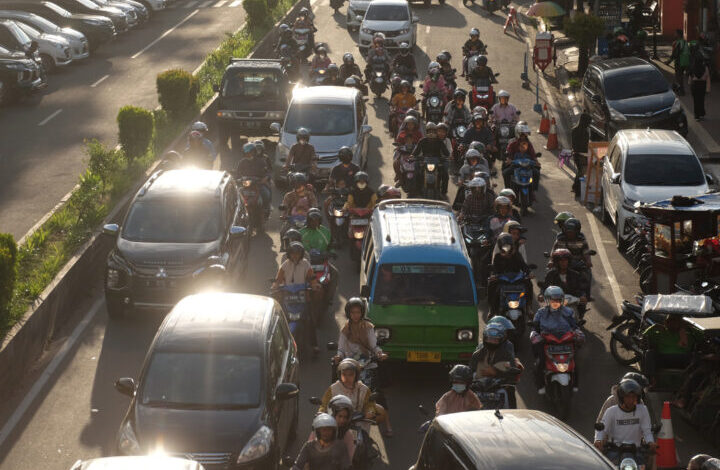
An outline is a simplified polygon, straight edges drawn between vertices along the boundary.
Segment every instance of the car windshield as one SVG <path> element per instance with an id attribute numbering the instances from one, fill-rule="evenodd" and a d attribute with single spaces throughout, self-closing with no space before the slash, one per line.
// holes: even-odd
<path id="1" fill-rule="evenodd" d="M 701 186 L 705 181 L 702 169 L 695 155 L 684 155 L 672 154 L 668 155 L 658 154 L 630 154 L 627 159 L 624 178 L 627 183 L 636 186 Z"/>
<path id="2" fill-rule="evenodd" d="M 301 103 L 290 107 L 284 127 L 287 132 L 295 133 L 299 127 L 303 127 L 309 129 L 311 135 L 345 135 L 353 133 L 354 129 L 354 115 L 352 105 L 306 104 Z"/>
<path id="3" fill-rule="evenodd" d="M 604 82 L 604 86 L 606 98 L 612 101 L 659 94 L 668 91 L 669 87 L 667 82 L 657 70 L 633 70 L 632 73 L 622 73 L 614 74 L 606 78 Z"/>
<path id="4" fill-rule="evenodd" d="M 220 205 L 219 200 L 211 199 L 192 200 L 179 198 L 174 199 L 162 198 L 160 199 L 139 200 L 135 202 L 130 210 L 122 234 L 123 238 L 130 241 L 152 243 L 206 243 L 219 238 L 221 228 Z"/>
<path id="5" fill-rule="evenodd" d="M 422 264 L 385 264 L 380 267 L 374 295 L 374 303 L 380 304 L 427 305 L 474 305 L 473 287 L 466 267 L 458 265 Z"/>
<path id="6" fill-rule="evenodd" d="M 37 30 L 30 26 L 24 23 L 20 22 L 17 22 L 18 26 L 32 39 L 36 39 L 39 37 L 41 33 Z"/>
<path id="7" fill-rule="evenodd" d="M 152 357 L 142 387 L 141 404 L 150 406 L 174 408 L 215 409 L 244 408 L 258 407 L 260 401 L 261 383 L 260 357 L 254 356 L 245 356 L 230 354 L 218 354 L 199 352 L 157 352 Z"/>
<path id="8" fill-rule="evenodd" d="M 6 25 L 11 32 L 15 37 L 20 44 L 26 44 L 31 42 L 31 38 L 15 23 L 14 22 L 10 23 L 6 23 Z"/>
<path id="9" fill-rule="evenodd" d="M 64 17 L 71 17 L 72 15 L 69 11 L 51 2 L 45 2 L 42 4 L 54 11 L 58 14 Z"/>
<path id="10" fill-rule="evenodd" d="M 57 25 L 40 16 L 32 14 L 28 19 L 29 23 L 30 21 L 34 27 L 42 30 L 42 31 L 47 33 L 57 31 L 60 29 Z"/>
<path id="11" fill-rule="evenodd" d="M 275 99 L 279 98 L 281 91 L 278 82 L 278 77 L 275 73 L 267 71 L 231 70 L 226 75 L 222 91 L 223 97 L 242 97 L 250 99 Z"/>
<path id="12" fill-rule="evenodd" d="M 368 10 L 365 17 L 366 20 L 381 21 L 408 21 L 408 7 L 401 5 L 377 5 L 375 6 L 371 6 Z"/>
<path id="13" fill-rule="evenodd" d="M 98 9 L 98 5 L 95 3 L 89 0 L 74 0 L 87 8 L 94 9 Z"/>

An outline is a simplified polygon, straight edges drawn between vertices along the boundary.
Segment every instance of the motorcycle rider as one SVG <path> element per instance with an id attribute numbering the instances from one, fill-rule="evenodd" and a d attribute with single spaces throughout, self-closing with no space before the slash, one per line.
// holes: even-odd
<path id="1" fill-rule="evenodd" d="M 407 144 L 408 138 L 412 140 L 413 147 L 424 137 L 420 129 L 418 119 L 409 113 L 405 117 L 399 131 L 395 141 L 401 144 Z"/>
<path id="2" fill-rule="evenodd" d="M 341 440 L 337 439 L 338 431 L 338 426 L 336 420 L 330 415 L 326 413 L 320 413 L 313 419 L 312 426 L 316 439 L 304 443 L 293 465 L 291 470 L 349 470 L 351 467 L 351 463 L 346 444 Z"/>
<path id="3" fill-rule="evenodd" d="M 484 55 L 480 55 L 476 60 L 476 66 L 469 72 L 468 77 L 468 82 L 474 85 L 477 80 L 486 79 L 488 80 L 490 84 L 494 84 L 498 83 L 496 76 L 491 67 L 487 65 L 489 59 Z"/>
<path id="4" fill-rule="evenodd" d="M 578 349 L 584 339 L 584 334 L 576 323 L 573 312 L 570 308 L 563 305 L 564 299 L 564 292 L 559 286 L 548 286 L 545 290 L 544 295 L 546 306 L 538 309 L 533 319 L 533 326 L 530 335 L 535 362 L 535 380 L 539 395 L 545 395 L 544 376 L 545 365 L 544 360 L 544 341 L 542 334 L 547 332 L 559 337 L 571 331 L 575 333 L 575 341 Z M 573 376 L 573 390 L 576 391 L 579 386 L 577 360 Z"/>
<path id="5" fill-rule="evenodd" d="M 558 234 L 562 232 L 564 224 L 568 219 L 575 218 L 575 217 L 571 212 L 567 211 L 565 211 L 558 213 L 555 217 L 553 223 L 557 225 L 560 231 Z"/>
<path id="6" fill-rule="evenodd" d="M 391 98 L 390 119 L 391 121 L 395 119 L 395 114 L 401 111 L 407 112 L 407 110 L 416 107 L 417 101 L 414 95 L 411 91 L 411 84 L 406 80 L 402 80 L 400 83 L 400 91 Z"/>
<path id="7" fill-rule="evenodd" d="M 524 259 L 518 252 L 516 245 L 511 235 L 507 233 L 501 233 L 497 238 L 496 244 L 497 252 L 493 257 L 490 267 L 490 273 L 488 285 L 488 300 L 492 312 L 498 312 L 500 309 L 499 302 L 500 293 L 498 287 L 498 276 L 507 273 L 517 273 L 521 272 L 526 274 L 525 285 L 525 292 L 532 293 L 532 284 L 530 280 L 534 277 Z"/>
<path id="8" fill-rule="evenodd" d="M 511 235 L 517 251 L 527 264 L 527 256 L 525 244 L 526 238 L 523 234 L 528 230 L 515 220 L 509 220 L 503 227 L 503 233 L 508 233 Z M 493 250 L 493 256 L 499 252 L 499 248 L 496 244 Z"/>
<path id="9" fill-rule="evenodd" d="M 293 36 L 293 32 L 291 28 L 286 24 L 281 24 L 279 27 L 280 34 L 278 40 L 274 49 L 280 55 L 281 48 L 284 44 L 289 48 L 289 52 L 290 56 L 294 56 L 298 49 L 298 45 Z"/>
<path id="10" fill-rule="evenodd" d="M 393 71 L 401 75 L 402 80 L 411 80 L 417 77 L 417 69 L 414 57 L 411 53 L 409 44 L 406 42 L 402 42 L 399 46 L 399 53 L 392 59 L 392 67 Z M 406 69 L 404 74 L 400 73 L 403 67 Z M 408 78 L 408 71 L 410 76 Z"/>
<path id="11" fill-rule="evenodd" d="M 293 173 L 290 178 L 294 189 L 286 193 L 281 204 L 285 207 L 285 216 L 298 215 L 306 215 L 311 208 L 318 206 L 317 198 L 315 194 L 314 189 L 307 181 L 307 177 L 302 173 Z"/>
<path id="12" fill-rule="evenodd" d="M 485 377 L 497 377 L 505 374 L 512 368 L 523 369 L 523 365 L 515 353 L 514 345 L 508 339 L 508 330 L 515 330 L 512 322 L 504 317 L 496 316 L 484 327 L 482 341 L 473 353 L 470 362 L 470 367 L 476 380 L 481 380 Z M 516 408 L 516 397 L 506 390 L 508 406 L 512 408 Z M 512 380 L 517 381 L 520 376 L 514 376 Z"/>
<path id="13" fill-rule="evenodd" d="M 631 371 L 624 374 L 620 381 L 627 379 L 633 380 L 639 384 L 643 393 L 638 402 L 647 406 L 649 389 L 648 389 L 650 384 L 648 378 L 644 375 L 638 372 Z M 618 384 L 614 384 L 611 388 L 610 394 L 603 404 L 597 416 L 597 422 L 601 421 L 604 414 L 610 407 L 620 404 L 620 401 L 617 394 Z M 650 412 L 651 421 L 653 421 L 654 417 Z M 649 413 L 651 408 L 648 408 Z"/>
<path id="14" fill-rule="evenodd" d="M 486 189 L 487 184 L 484 178 L 480 177 L 475 177 L 465 185 L 472 191 L 464 200 L 458 216 L 458 221 L 461 222 L 467 219 L 481 219 L 486 216 L 491 211 L 492 205 L 491 199 L 488 195 Z"/>
<path id="15" fill-rule="evenodd" d="M 473 375 L 471 368 L 463 364 L 457 364 L 449 371 L 449 377 L 451 384 L 451 390 L 445 393 L 435 404 L 435 410 L 436 416 L 461 412 L 478 410 L 482 409 L 482 404 L 476 394 L 469 388 L 472 383 Z"/>
<path id="16" fill-rule="evenodd" d="M 353 154 L 351 148 L 347 146 L 342 146 L 338 152 L 339 163 L 332 168 L 329 175 L 326 191 L 337 188 L 350 188 L 354 181 L 354 176 L 361 171 L 359 166 L 352 162 Z"/>
<path id="17" fill-rule="evenodd" d="M 572 257 L 571 252 L 563 247 L 552 252 L 551 257 L 553 266 L 546 274 L 545 280 L 537 283 L 540 287 L 553 285 L 561 287 L 564 292 L 580 298 L 579 302 L 577 306 L 579 316 L 582 319 L 587 308 L 587 298 L 586 293 L 588 290 L 585 277 L 580 273 L 570 268 L 570 261 Z M 538 301 L 542 302 L 545 300 L 541 292 L 538 296 Z"/>
<path id="18" fill-rule="evenodd" d="M 441 72 L 441 68 L 439 63 L 434 61 L 429 63 L 428 68 L 427 75 L 424 80 L 423 84 L 424 102 L 430 94 L 437 93 L 439 98 L 442 100 L 442 104 L 444 107 L 447 101 L 448 91 L 446 82 Z"/>
<path id="19" fill-rule="evenodd" d="M 518 111 L 516 107 L 509 103 L 510 93 L 505 90 L 500 90 L 497 95 L 498 97 L 498 103 L 492 106 L 490 120 L 491 124 L 495 126 L 505 120 L 514 125 L 517 121 Z"/>
<path id="20" fill-rule="evenodd" d="M 533 146 L 529 139 L 531 131 L 526 121 L 519 121 L 515 127 L 515 136 L 508 144 L 505 152 L 506 158 L 502 165 L 503 174 L 505 181 L 505 186 L 510 186 L 510 180 L 512 175 L 512 171 L 507 169 L 512 167 L 512 160 L 516 159 L 519 152 L 523 158 L 528 158 L 533 161 L 535 165 L 532 170 L 533 172 L 533 188 L 535 192 L 539 189 L 540 169 L 540 164 L 537 159 L 537 155 Z"/>
<path id="21" fill-rule="evenodd" d="M 369 357 L 374 357 L 380 360 L 384 360 L 388 357 L 377 344 L 377 337 L 375 333 L 374 325 L 366 318 L 367 303 L 361 297 L 352 297 L 347 302 L 344 309 L 347 322 L 340 332 L 337 354 L 334 357 L 334 362 L 339 363 L 343 358 L 363 355 Z"/>
<path id="22" fill-rule="evenodd" d="M 449 90 L 453 92 L 456 87 L 455 75 L 455 71 L 452 67 L 450 63 L 451 56 L 448 51 L 443 51 L 436 56 L 436 61 L 440 64 L 440 68 L 441 72 L 444 77 Z"/>
<path id="23" fill-rule="evenodd" d="M 482 152 L 477 148 L 484 148 L 483 143 L 476 143 L 481 147 L 470 148 L 465 154 L 465 164 L 459 169 L 458 176 L 458 185 L 461 186 L 474 178 L 476 172 L 486 172 L 489 176 L 489 165 Z"/>
<path id="24" fill-rule="evenodd" d="M 527 159 L 531 161 L 534 161 L 529 150 L 530 146 L 528 141 L 518 141 L 517 150 L 514 154 L 506 153 L 506 157 L 502 165 L 502 172 L 505 185 L 507 187 L 512 186 L 512 179 L 514 171 L 513 162 L 519 159 Z M 536 189 L 537 181 L 539 178 L 539 169 L 536 160 L 535 163 L 532 167 L 533 181 L 532 183 L 533 189 Z M 535 198 L 534 192 L 531 193 L 532 199 L 533 201 Z"/>
<path id="25" fill-rule="evenodd" d="M 437 124 L 436 130 L 438 139 L 443 142 L 449 154 L 452 155 L 452 140 L 448 137 L 449 127 L 446 123 L 442 122 Z M 441 186 L 441 191 L 443 194 L 447 194 L 449 179 L 449 174 L 450 160 L 446 158 L 440 168 Z"/>
<path id="26" fill-rule="evenodd" d="M 519 209 L 515 205 L 517 198 L 515 193 L 512 189 L 508 188 L 503 188 L 498 194 L 498 196 L 503 196 L 508 198 L 511 204 L 511 208 L 512 218 L 518 222 L 522 222 L 522 221 Z"/>
<path id="27" fill-rule="evenodd" d="M 202 168 L 212 168 L 218 155 L 213 143 L 206 137 L 208 130 L 207 124 L 197 120 L 191 127 L 191 131 L 188 136 L 187 145 L 184 152 L 184 159 L 193 161 Z"/>
<path id="28" fill-rule="evenodd" d="M 338 428 L 338 434 L 337 438 L 345 444 L 350 461 L 353 461 L 355 452 L 360 440 L 358 435 L 360 430 L 351 427 L 351 422 L 353 411 L 352 401 L 346 395 L 336 395 L 328 402 L 328 414 L 336 420 Z M 310 441 L 315 440 L 314 432 L 310 437 Z"/>
<path id="29" fill-rule="evenodd" d="M 453 94 L 453 100 L 446 105 L 444 112 L 445 116 L 443 121 L 448 125 L 453 127 L 459 123 L 466 125 L 471 121 L 472 117 L 468 108 L 465 104 L 467 92 L 461 89 L 456 89 Z"/>
<path id="30" fill-rule="evenodd" d="M 246 143 L 243 147 L 243 157 L 238 163 L 236 170 L 237 177 L 251 177 L 258 178 L 257 184 L 261 197 L 262 206 L 265 214 L 269 214 L 272 195 L 269 185 L 269 171 L 265 159 L 257 153 L 257 145 L 254 143 Z"/>
<path id="31" fill-rule="evenodd" d="M 469 147 L 472 142 L 479 142 L 483 144 L 488 152 L 495 152 L 497 149 L 495 143 L 495 135 L 486 124 L 487 122 L 487 111 L 482 107 L 482 112 L 473 114 L 471 121 L 471 125 L 466 131 L 462 139 L 462 143 L 464 147 Z"/>
<path id="32" fill-rule="evenodd" d="M 316 171 L 316 166 L 317 158 L 314 146 L 309 143 L 311 135 L 307 129 L 302 127 L 297 130 L 296 137 L 297 142 L 293 144 L 289 151 L 288 156 L 283 168 L 287 170 L 292 165 L 296 166 L 299 170 L 307 169 L 310 176 Z"/>
<path id="33" fill-rule="evenodd" d="M 326 253 L 330 252 L 330 244 L 332 239 L 330 230 L 322 224 L 322 212 L 317 208 L 313 208 L 308 211 L 306 222 L 306 226 L 300 229 L 301 239 L 303 246 L 308 253 L 314 250 L 320 253 Z M 325 306 L 322 299 L 331 304 L 338 283 L 339 275 L 337 268 L 328 261 L 330 276 L 330 282 L 325 290 L 318 284 L 316 289 L 313 289 L 313 296 L 314 306 L 322 311 Z"/>
<path id="34" fill-rule="evenodd" d="M 478 28 L 472 28 L 469 33 L 470 37 L 464 44 L 462 48 L 463 54 L 464 55 L 463 62 L 462 72 L 461 76 L 466 76 L 468 72 L 467 67 L 469 58 L 473 55 L 480 53 L 484 53 L 486 46 L 480 38 L 480 33 Z"/>
<path id="35" fill-rule="evenodd" d="M 367 64 L 365 70 L 366 82 L 370 82 L 371 78 L 372 70 L 374 64 L 379 63 L 383 64 L 385 76 L 389 76 L 391 60 L 384 46 L 385 37 L 383 33 L 378 32 L 374 35 L 372 45 L 369 49 L 366 60 Z"/>
<path id="36" fill-rule="evenodd" d="M 327 68 L 328 78 L 325 83 L 328 86 L 342 86 L 344 83 L 344 79 L 342 82 L 339 77 L 339 67 L 334 63 L 330 63 Z"/>
<path id="37" fill-rule="evenodd" d="M 321 44 L 315 48 L 315 54 L 312 59 L 311 64 L 311 74 L 315 74 L 317 70 L 322 69 L 327 69 L 331 62 L 331 61 L 327 54 L 327 50 L 325 46 Z"/>
<path id="38" fill-rule="evenodd" d="M 591 274 L 592 265 L 589 246 L 585 237 L 581 230 L 581 222 L 575 218 L 570 218 L 565 221 L 563 225 L 562 232 L 557 236 L 552 248 L 551 252 L 561 248 L 568 249 L 572 255 L 570 267 L 583 275 L 587 290 L 586 297 L 590 300 Z"/>
<path id="39" fill-rule="evenodd" d="M 611 407 L 604 413 L 601 421 L 604 425 L 604 429 L 595 431 L 594 445 L 603 452 L 605 442 L 613 442 L 617 444 L 632 443 L 639 447 L 645 442 L 652 452 L 657 447 L 651 428 L 651 420 L 646 406 L 638 402 L 642 394 L 642 387 L 633 379 L 624 379 L 618 384 L 617 391 L 619 404 Z M 605 452 L 607 457 L 617 464 L 620 457 L 614 449 Z M 638 452 L 635 459 L 642 469 L 644 467 L 645 461 L 643 453 Z"/>
<path id="40" fill-rule="evenodd" d="M 377 193 L 368 186 L 369 177 L 367 173 L 360 171 L 354 175 L 354 183 L 348 195 L 347 201 L 345 205 L 345 209 L 360 208 L 370 209 L 374 208 L 377 201 Z"/>
<path id="41" fill-rule="evenodd" d="M 362 73 L 359 67 L 355 62 L 354 57 L 351 53 L 347 52 L 343 55 L 343 62 L 339 69 L 339 76 L 340 80 L 344 83 L 349 77 L 354 76 L 361 76 Z"/>
<path id="42" fill-rule="evenodd" d="M 489 219 L 488 217 L 487 226 L 488 230 L 492 233 L 493 237 L 497 237 L 501 232 L 508 221 L 515 220 L 512 214 L 512 205 L 510 200 L 504 196 L 497 196 L 494 201 L 494 213 Z"/>
<path id="43" fill-rule="evenodd" d="M 446 145 L 438 136 L 437 131 L 437 125 L 431 122 L 426 125 L 426 136 L 421 139 L 415 147 L 411 154 L 417 158 L 421 155 L 424 157 L 431 157 L 435 156 L 440 158 L 441 166 L 446 165 L 446 163 L 450 154 Z M 440 168 L 440 172 L 448 170 Z"/>

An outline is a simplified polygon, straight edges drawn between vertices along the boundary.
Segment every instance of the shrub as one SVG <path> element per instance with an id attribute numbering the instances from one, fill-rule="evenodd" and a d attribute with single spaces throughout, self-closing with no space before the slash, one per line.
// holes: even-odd
<path id="1" fill-rule="evenodd" d="M 181 69 L 171 69 L 158 74 L 156 81 L 159 102 L 162 108 L 173 118 L 181 118 L 189 111 L 194 109 L 197 94 L 199 89 L 197 79 L 190 73 Z"/>
<path id="2" fill-rule="evenodd" d="M 247 21 L 250 28 L 260 27 L 266 24 L 270 19 L 270 13 L 268 7 L 267 0 L 243 0 L 243 6 L 247 15 Z"/>
<path id="3" fill-rule="evenodd" d="M 77 212 L 77 221 L 81 228 L 86 228 L 99 221 L 102 201 L 101 194 L 101 181 L 99 177 L 87 169 L 86 172 L 80 176 L 79 186 L 73 193 L 68 202 L 69 206 Z"/>
<path id="4" fill-rule="evenodd" d="M 12 234 L 0 233 L 0 315 L 4 316 L 8 310 L 8 306 L 13 294 L 17 276 L 17 246 Z"/>
<path id="5" fill-rule="evenodd" d="M 127 157 L 131 159 L 144 155 L 152 139 L 154 127 L 153 114 L 149 111 L 140 107 L 130 106 L 124 106 L 118 111 L 117 120 L 119 131 L 119 141 Z M 100 160 L 112 160 L 112 156 L 101 156 Z M 100 153 L 102 153 L 102 146 L 98 144 L 100 148 Z M 98 173 L 104 183 L 105 179 Z"/>
<path id="6" fill-rule="evenodd" d="M 89 156 L 88 165 L 88 169 L 94 174 L 100 178 L 103 192 L 111 180 L 120 167 L 122 155 L 118 151 L 106 147 L 96 139 L 94 139 L 86 143 L 86 152 Z M 117 120 L 120 121 L 120 115 Z"/>

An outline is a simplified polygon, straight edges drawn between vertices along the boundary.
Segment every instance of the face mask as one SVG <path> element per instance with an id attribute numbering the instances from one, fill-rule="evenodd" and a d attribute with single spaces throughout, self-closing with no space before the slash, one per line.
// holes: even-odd
<path id="1" fill-rule="evenodd" d="M 464 392 L 466 389 L 466 385 L 464 384 L 459 384 L 456 383 L 452 384 L 452 390 L 457 393 L 459 394 Z"/>
<path id="2" fill-rule="evenodd" d="M 367 187 L 367 183 L 363 182 L 358 182 L 357 185 L 358 189 L 362 190 L 366 188 Z"/>

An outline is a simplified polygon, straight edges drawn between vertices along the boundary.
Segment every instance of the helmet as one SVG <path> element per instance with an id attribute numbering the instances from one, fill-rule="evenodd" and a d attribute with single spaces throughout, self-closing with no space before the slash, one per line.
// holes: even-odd
<path id="1" fill-rule="evenodd" d="M 514 247 L 514 242 L 511 235 L 507 233 L 501 233 L 498 237 L 496 243 L 500 253 L 508 253 L 512 251 Z"/>
<path id="2" fill-rule="evenodd" d="M 449 127 L 445 122 L 441 122 L 437 124 L 437 129 L 444 129 L 446 132 L 449 131 Z"/>
<path id="3" fill-rule="evenodd" d="M 359 381 L 359 374 L 361 367 L 359 363 L 355 359 L 349 358 L 345 358 L 339 363 L 337 367 L 337 371 L 338 375 L 341 375 L 342 371 L 351 369 L 355 371 L 355 381 Z"/>
<path id="4" fill-rule="evenodd" d="M 256 151 L 261 154 L 264 153 L 265 149 L 265 145 L 263 141 L 261 140 L 257 140 L 252 143 L 256 146 Z"/>
<path id="5" fill-rule="evenodd" d="M 622 27 L 618 26 L 613 29 L 613 35 L 617 35 L 622 34 L 624 33 L 624 29 Z"/>
<path id="6" fill-rule="evenodd" d="M 449 373 L 449 378 L 451 382 L 461 382 L 468 383 L 472 382 L 472 369 L 468 366 L 464 364 L 457 364 L 453 366 Z"/>
<path id="7" fill-rule="evenodd" d="M 580 233 L 581 229 L 581 223 L 578 219 L 574 218 L 570 218 L 565 221 L 565 222 L 563 226 L 563 232 L 568 231 L 573 231 L 577 233 Z"/>
<path id="8" fill-rule="evenodd" d="M 353 88 L 357 86 L 357 81 L 352 75 L 345 80 L 344 85 L 348 87 L 353 87 Z"/>
<path id="9" fill-rule="evenodd" d="M 508 206 L 509 209 L 512 205 L 511 200 L 504 196 L 499 196 L 495 198 L 494 205 L 496 210 L 499 206 L 504 205 Z"/>
<path id="10" fill-rule="evenodd" d="M 418 123 L 418 119 L 414 116 L 410 115 L 406 115 L 406 116 L 403 121 L 404 124 L 413 123 L 417 125 Z"/>
<path id="11" fill-rule="evenodd" d="M 482 66 L 486 66 L 488 61 L 488 60 L 487 56 L 483 55 L 479 55 L 477 59 L 476 60 L 477 65 Z"/>
<path id="12" fill-rule="evenodd" d="M 433 61 L 429 63 L 428 68 L 428 72 L 429 72 L 434 69 L 438 69 L 441 67 L 439 63 L 435 61 Z"/>
<path id="13" fill-rule="evenodd" d="M 433 132 L 437 130 L 437 126 L 436 124 L 432 122 L 428 122 L 426 125 L 426 133 L 429 133 L 430 131 L 434 131 Z"/>
<path id="14" fill-rule="evenodd" d="M 466 152 L 465 156 L 465 160 L 467 164 L 470 164 L 470 159 L 480 159 L 482 155 L 481 154 L 477 149 L 473 148 L 471 148 Z"/>
<path id="15" fill-rule="evenodd" d="M 493 345 L 497 346 L 507 339 L 507 333 L 504 328 L 497 324 L 487 324 L 483 330 L 483 345 Z"/>
<path id="16" fill-rule="evenodd" d="M 408 54 L 410 51 L 410 47 L 408 43 L 406 42 L 402 42 L 399 46 L 400 53 L 404 55 Z"/>
<path id="17" fill-rule="evenodd" d="M 290 31 L 290 27 L 286 24 L 284 23 L 279 26 L 279 30 L 281 34 L 286 32 L 289 31 Z"/>
<path id="18" fill-rule="evenodd" d="M 515 129 L 515 135 L 518 136 L 521 134 L 531 134 L 531 130 L 526 121 L 519 121 L 516 126 Z"/>
<path id="19" fill-rule="evenodd" d="M 702 464 L 701 470 L 720 470 L 720 459 L 716 458 L 710 458 Z"/>
<path id="20" fill-rule="evenodd" d="M 503 232 L 506 233 L 510 233 L 510 230 L 514 229 L 518 229 L 522 233 L 528 230 L 524 227 L 518 222 L 514 220 L 510 220 L 504 224 L 503 228 Z"/>
<path id="21" fill-rule="evenodd" d="M 373 44 L 379 43 L 380 44 L 384 44 L 385 38 L 384 34 L 380 32 L 376 32 L 373 38 Z"/>
<path id="22" fill-rule="evenodd" d="M 351 416 L 354 410 L 354 407 L 351 399 L 344 395 L 340 394 L 333 397 L 330 400 L 327 407 L 329 414 L 334 417 L 339 412 L 344 409 L 347 409 Z"/>
<path id="23" fill-rule="evenodd" d="M 208 132 L 208 127 L 205 123 L 200 121 L 197 121 L 192 124 L 191 129 L 194 131 L 199 131 L 204 133 Z"/>
<path id="24" fill-rule="evenodd" d="M 479 37 L 480 33 L 478 29 L 479 28 L 472 28 L 469 33 L 470 37 L 477 36 Z"/>
<path id="25" fill-rule="evenodd" d="M 437 62 L 441 63 L 441 64 L 449 61 L 449 59 L 447 55 L 443 53 L 441 53 L 436 56 L 436 58 Z"/>
<path id="26" fill-rule="evenodd" d="M 617 387 L 617 391 L 618 399 L 622 402 L 625 396 L 631 393 L 635 393 L 638 399 L 642 396 L 642 387 L 633 379 L 626 378 L 621 380 Z"/>
<path id="27" fill-rule="evenodd" d="M 343 55 L 343 63 L 347 64 L 349 65 L 354 63 L 354 58 L 352 54 L 348 52 Z"/>
<path id="28" fill-rule="evenodd" d="M 502 189 L 498 194 L 499 196 L 503 196 L 511 200 L 512 201 L 516 199 L 516 194 L 513 189 L 507 188 Z"/>
<path id="29" fill-rule="evenodd" d="M 482 142 L 476 141 L 472 141 L 469 146 L 469 149 L 474 149 L 481 153 L 485 152 L 485 146 Z"/>
<path id="30" fill-rule="evenodd" d="M 478 121 L 480 121 L 484 122 L 487 118 L 487 113 L 483 108 L 481 109 L 485 112 L 483 113 L 474 113 L 471 120 L 473 124 Z"/>
<path id="31" fill-rule="evenodd" d="M 369 175 L 366 172 L 362 171 L 358 171 L 354 176 L 354 182 L 357 183 L 362 181 L 363 182 L 367 183 L 369 179 Z"/>
<path id="32" fill-rule="evenodd" d="M 301 186 L 305 186 L 307 183 L 307 177 L 304 173 L 296 172 L 297 173 L 292 173 L 290 176 L 290 180 L 291 180 L 294 188 L 297 188 Z"/>
<path id="33" fill-rule="evenodd" d="M 401 193 L 398 188 L 385 184 L 384 184 L 379 187 L 377 192 L 380 199 L 392 199 L 401 198 Z"/>
<path id="34" fill-rule="evenodd" d="M 297 229 L 291 228 L 286 231 L 283 237 L 283 239 L 290 243 L 297 241 L 297 242 L 301 242 L 302 238 L 302 234 Z"/>
<path id="35" fill-rule="evenodd" d="M 450 52 L 446 50 L 441 51 L 441 54 L 444 54 L 447 58 L 448 61 L 452 59 L 452 56 Z"/>
<path id="36" fill-rule="evenodd" d="M 332 415 L 325 413 L 319 413 L 313 420 L 312 424 L 312 428 L 317 438 L 319 439 L 318 429 L 323 428 L 332 428 L 336 436 L 337 432 L 337 423 L 335 419 Z"/>
<path id="37" fill-rule="evenodd" d="M 400 83 L 400 87 L 401 89 L 405 87 L 407 87 L 409 90 L 411 87 L 411 86 L 410 82 L 406 80 L 402 80 Z"/>
<path id="38" fill-rule="evenodd" d="M 554 250 L 551 255 L 551 257 L 554 262 L 561 259 L 571 259 L 572 255 L 570 251 L 568 249 L 564 248 L 561 248 Z"/>
<path id="39" fill-rule="evenodd" d="M 304 138 L 309 141 L 310 139 L 310 133 L 308 129 L 303 127 L 299 128 L 296 133 L 296 138 L 298 141 L 302 138 Z"/>
<path id="40" fill-rule="evenodd" d="M 339 71 L 339 67 L 334 63 L 332 63 L 328 65 L 327 69 L 329 73 L 332 72 L 338 73 Z"/>
<path id="41" fill-rule="evenodd" d="M 464 90 L 460 89 L 456 89 L 453 94 L 453 98 L 455 99 L 460 98 L 465 99 L 467 94 Z"/>
<path id="42" fill-rule="evenodd" d="M 500 315 L 496 315 L 491 318 L 486 325 L 494 325 L 499 328 L 503 328 L 506 332 L 508 331 L 515 330 L 515 327 L 511 320 L 505 317 Z"/>
<path id="43" fill-rule="evenodd" d="M 366 304 L 365 300 L 360 297 L 351 297 L 346 303 L 344 308 L 346 317 L 350 320 L 350 314 L 351 308 L 355 306 L 360 306 L 362 313 L 362 318 L 364 318 L 366 313 Z"/>
<path id="44" fill-rule="evenodd" d="M 407 111 L 406 116 L 411 116 L 418 120 L 419 123 L 420 116 L 419 111 L 416 109 L 411 109 Z"/>
<path id="45" fill-rule="evenodd" d="M 244 143 L 242 150 L 244 154 L 249 155 L 257 150 L 256 145 L 253 143 L 249 142 L 245 144 Z"/>
<path id="46" fill-rule="evenodd" d="M 302 14 L 307 15 L 309 15 L 310 12 L 308 8 L 306 7 L 302 7 L 299 13 L 302 15 Z"/>
<path id="47" fill-rule="evenodd" d="M 702 465 L 712 458 L 709 454 L 697 454 L 690 459 L 687 466 L 687 470 L 701 470 L 705 468 L 705 470 L 715 470 L 710 467 L 704 467 Z M 720 466 L 718 466 L 717 469 L 720 469 Z"/>
<path id="48" fill-rule="evenodd" d="M 557 214 L 554 219 L 554 223 L 559 225 L 563 225 L 568 219 L 573 218 L 574 218 L 574 216 L 571 212 L 565 211 Z"/>
<path id="49" fill-rule="evenodd" d="M 322 212 L 317 208 L 312 208 L 308 210 L 307 214 L 307 218 L 308 222 L 311 219 L 316 219 L 321 222 L 322 220 Z"/>
<path id="50" fill-rule="evenodd" d="M 339 159 L 344 163 L 348 163 L 352 160 L 353 154 L 351 149 L 347 146 L 344 146 L 339 149 L 338 154 Z"/>
<path id="51" fill-rule="evenodd" d="M 505 97 L 509 99 L 510 97 L 510 93 L 505 90 L 500 90 L 498 93 L 498 98 L 500 98 Z"/>
<path id="52" fill-rule="evenodd" d="M 485 189 L 487 184 L 484 178 L 480 177 L 475 177 L 467 183 L 467 187 L 472 189 L 470 190 L 476 189 L 477 187 L 480 192 L 484 192 Z"/>
<path id="53" fill-rule="evenodd" d="M 321 45 L 319 45 L 315 50 L 318 54 L 322 53 L 327 54 L 327 50 L 325 46 Z"/>
<path id="54" fill-rule="evenodd" d="M 298 253 L 302 256 L 300 257 L 304 256 L 305 251 L 304 246 L 301 242 L 297 241 L 294 241 L 289 244 L 288 250 L 287 248 L 288 254 L 297 253 Z"/>
<path id="55" fill-rule="evenodd" d="M 643 389 L 647 388 L 650 384 L 648 378 L 644 375 L 638 372 L 627 372 L 622 378 L 622 380 L 627 379 L 631 379 L 638 383 Z"/>
<path id="56" fill-rule="evenodd" d="M 472 113 L 475 114 L 485 114 L 487 117 L 487 110 L 485 107 L 478 105 L 472 109 Z"/>
<path id="57" fill-rule="evenodd" d="M 561 287 L 555 286 L 550 286 L 545 289 L 544 294 L 546 301 L 553 300 L 564 300 L 564 293 Z"/>

